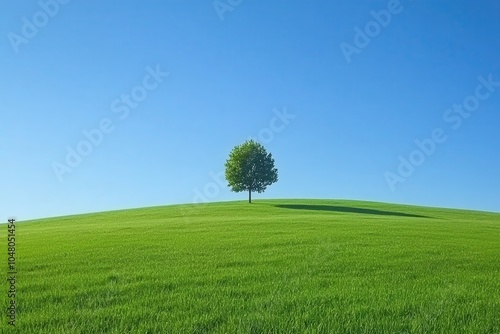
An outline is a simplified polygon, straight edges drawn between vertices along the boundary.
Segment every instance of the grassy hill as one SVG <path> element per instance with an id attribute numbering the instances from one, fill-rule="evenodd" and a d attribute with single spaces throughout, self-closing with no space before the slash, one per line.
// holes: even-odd
<path id="1" fill-rule="evenodd" d="M 238 202 L 146 208 L 49 219 L 17 223 L 18 306 L 17 329 L 19 333 L 392 333 L 500 333 L 500 214 L 406 206 L 367 202 L 320 200 L 266 200 L 253 203 Z M 0 330 L 8 334 L 6 314 L 2 311 Z M 0 237 L 6 249 L 7 228 L 3 224 Z M 7 261 L 6 251 L 1 251 L 0 261 L 5 269 Z M 7 308 L 7 298 L 1 298 L 3 310 Z"/>

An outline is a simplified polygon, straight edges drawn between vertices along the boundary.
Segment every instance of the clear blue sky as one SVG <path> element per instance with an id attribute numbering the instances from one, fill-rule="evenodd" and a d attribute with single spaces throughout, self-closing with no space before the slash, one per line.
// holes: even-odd
<path id="1" fill-rule="evenodd" d="M 279 182 L 254 198 L 342 198 L 500 211 L 499 142 L 500 104 L 500 2 L 492 1 L 393 1 L 219 1 L 215 9 L 213 1 L 79 1 L 4 1 L 0 5 L 0 74 L 0 152 L 1 170 L 0 217 L 24 219 L 88 212 L 209 200 L 218 201 L 246 199 L 246 193 L 232 193 L 212 180 L 210 173 L 221 174 L 230 149 L 250 137 L 258 138 L 274 156 L 279 173 Z M 66 162 L 68 147 L 74 151 L 86 138 L 82 131 L 101 127 L 108 132 L 101 137 L 93 131 L 95 144 L 82 143 L 78 149 L 87 154 L 80 162 L 72 158 L 73 169 Z M 418 152 L 415 141 L 433 137 L 433 145 L 426 140 L 428 156 Z M 401 166 L 400 157 L 414 162 L 417 167 Z"/>

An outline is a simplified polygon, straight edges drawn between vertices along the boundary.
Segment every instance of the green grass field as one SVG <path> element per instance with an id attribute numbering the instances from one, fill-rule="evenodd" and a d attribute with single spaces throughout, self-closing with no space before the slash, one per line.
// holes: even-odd
<path id="1" fill-rule="evenodd" d="M 148 208 L 21 222 L 17 224 L 17 333 L 344 333 L 500 333 L 500 214 L 363 202 L 323 200 L 266 200 L 253 203 L 237 202 Z M 6 225 L 0 225 L 3 250 L 0 259 L 4 269 L 7 263 Z M 9 333 L 6 314 L 3 310 L 0 327 L 1 333 Z M 7 310 L 7 281 L 3 282 L 2 309 Z"/>

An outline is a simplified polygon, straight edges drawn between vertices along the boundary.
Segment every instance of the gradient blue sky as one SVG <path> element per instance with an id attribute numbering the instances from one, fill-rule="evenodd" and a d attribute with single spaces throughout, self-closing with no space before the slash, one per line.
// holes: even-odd
<path id="1" fill-rule="evenodd" d="M 211 1 L 72 1 L 59 7 L 56 14 L 45 22 L 39 1 L 5 1 L 0 4 L 0 75 L 0 152 L 1 170 L 0 217 L 24 219 L 135 207 L 194 202 L 196 189 L 210 201 L 241 200 L 248 195 L 231 193 L 226 187 L 216 187 L 209 173 L 221 173 L 230 149 L 274 124 L 282 129 L 263 143 L 274 155 L 281 179 L 258 198 L 339 198 L 500 211 L 500 145 L 498 127 L 500 123 L 500 87 L 496 87 L 460 125 L 443 118 L 448 109 L 474 95 L 481 76 L 500 82 L 500 3 L 496 1 L 419 1 L 401 0 L 397 11 L 386 26 L 372 31 L 373 39 L 347 62 L 340 46 L 345 43 L 355 46 L 356 26 L 363 30 L 374 18 L 372 14 L 395 4 L 391 1 L 243 1 L 220 17 Z M 414 141 L 429 138 L 435 128 L 441 128 L 447 137 L 414 173 L 392 191 L 383 175 L 387 172 L 397 173 L 400 156 L 408 158 L 417 147 Z M 74 148 L 85 138 L 81 131 L 96 128 L 103 119 L 109 119 L 114 127 L 72 173 L 65 174 L 61 183 L 53 169 L 53 162 L 65 163 L 67 146 Z M 148 68 L 158 67 L 170 75 L 121 121 L 112 103 L 142 83 Z M 12 35 L 22 36 L 27 21 L 41 25 L 36 34 L 13 48 Z M 272 120 L 277 110 L 295 115 L 284 128 Z"/>

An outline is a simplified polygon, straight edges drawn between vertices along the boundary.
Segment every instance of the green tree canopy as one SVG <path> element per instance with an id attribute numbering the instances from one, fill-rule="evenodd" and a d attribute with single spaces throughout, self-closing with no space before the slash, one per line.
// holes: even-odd
<path id="1" fill-rule="evenodd" d="M 274 165 L 274 160 L 271 154 L 267 152 L 265 148 L 260 144 L 252 140 L 249 140 L 242 144 L 234 147 L 230 154 L 228 159 L 225 164 L 225 176 L 232 191 L 237 192 L 248 191 L 249 195 L 249 203 L 251 203 L 251 193 L 256 192 L 261 193 L 265 191 L 268 186 L 278 181 L 278 171 Z"/>

